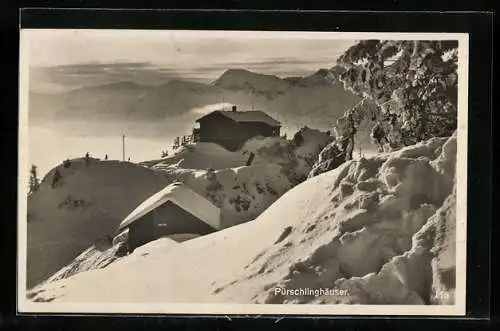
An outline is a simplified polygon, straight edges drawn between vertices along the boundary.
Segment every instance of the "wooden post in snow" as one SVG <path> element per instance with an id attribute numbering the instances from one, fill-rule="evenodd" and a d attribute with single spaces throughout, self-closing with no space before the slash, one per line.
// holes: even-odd
<path id="1" fill-rule="evenodd" d="M 123 133 L 122 138 L 122 160 L 125 161 L 125 136 Z"/>

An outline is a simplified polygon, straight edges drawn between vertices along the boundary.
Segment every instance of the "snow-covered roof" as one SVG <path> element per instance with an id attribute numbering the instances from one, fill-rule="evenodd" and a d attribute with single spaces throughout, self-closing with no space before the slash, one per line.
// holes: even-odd
<path id="1" fill-rule="evenodd" d="M 215 113 L 219 113 L 234 121 L 239 123 L 242 122 L 262 122 L 274 127 L 275 126 L 281 126 L 280 122 L 276 120 L 264 112 L 259 110 L 245 111 L 231 111 L 217 110 L 210 113 L 196 120 L 197 122 L 206 117 L 211 115 Z"/>
<path id="2" fill-rule="evenodd" d="M 173 183 L 151 196 L 142 203 L 123 220 L 119 226 L 120 231 L 135 221 L 151 211 L 169 201 L 170 201 L 182 208 L 213 228 L 218 230 L 220 227 L 220 209 L 206 199 L 183 184 L 181 183 Z"/>

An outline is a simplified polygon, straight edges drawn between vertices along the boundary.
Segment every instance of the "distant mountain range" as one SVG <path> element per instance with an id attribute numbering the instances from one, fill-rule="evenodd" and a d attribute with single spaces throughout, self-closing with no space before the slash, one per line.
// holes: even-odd
<path id="1" fill-rule="evenodd" d="M 337 117 L 342 115 L 344 111 L 359 102 L 360 98 L 345 90 L 338 77 L 341 70 L 338 66 L 330 69 L 321 69 L 309 76 L 280 78 L 276 76 L 257 73 L 242 69 L 229 69 L 213 82 L 209 84 L 175 79 L 165 84 L 157 86 L 142 85 L 132 82 L 123 82 L 79 88 L 67 92 L 50 94 L 31 92 L 29 102 L 30 119 L 55 121 L 60 120 L 75 120 L 80 119 L 100 121 L 112 120 L 129 121 L 154 121 L 169 120 L 176 116 L 184 115 L 194 108 L 224 102 L 238 105 L 242 110 L 254 108 L 263 110 L 285 123 L 289 122 L 294 125 L 305 123 L 312 126 L 331 127 Z"/>

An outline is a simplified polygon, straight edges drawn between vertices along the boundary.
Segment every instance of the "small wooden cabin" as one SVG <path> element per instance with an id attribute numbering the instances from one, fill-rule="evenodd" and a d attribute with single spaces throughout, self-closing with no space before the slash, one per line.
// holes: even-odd
<path id="1" fill-rule="evenodd" d="M 129 251 L 133 251 L 136 248 L 149 242 L 166 236 L 186 234 L 193 235 L 204 235 L 216 231 L 220 229 L 220 209 L 202 196 L 192 190 L 181 183 L 175 183 L 166 187 L 143 202 L 123 220 L 118 229 L 120 233 L 128 228 L 128 241 Z"/>
<path id="2" fill-rule="evenodd" d="M 238 111 L 235 105 L 231 111 L 218 110 L 210 113 L 196 120 L 199 124 L 198 141 L 203 142 L 212 142 L 220 145 L 231 151 L 235 151 L 241 148 L 248 139 L 258 136 L 270 137 L 273 136 L 279 136 L 281 124 L 270 116 L 261 111 Z"/>

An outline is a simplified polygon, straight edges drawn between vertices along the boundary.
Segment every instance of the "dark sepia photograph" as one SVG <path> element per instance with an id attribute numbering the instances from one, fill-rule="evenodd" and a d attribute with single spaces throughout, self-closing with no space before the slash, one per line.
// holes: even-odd
<path id="1" fill-rule="evenodd" d="M 369 33 L 254 31 L 38 29 L 22 29 L 21 34 L 19 134 L 18 303 L 20 312 L 77 313 L 118 313 L 386 315 L 460 315 L 465 313 L 466 262 L 468 34 Z"/>

